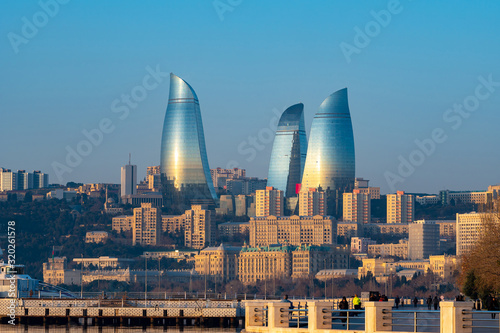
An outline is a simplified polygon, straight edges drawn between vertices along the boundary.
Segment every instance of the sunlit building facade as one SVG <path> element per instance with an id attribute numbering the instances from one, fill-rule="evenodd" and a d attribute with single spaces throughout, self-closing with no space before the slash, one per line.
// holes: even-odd
<path id="1" fill-rule="evenodd" d="M 353 191 L 355 175 L 355 153 L 353 132 L 347 96 L 347 87 L 332 94 L 324 100 L 314 118 L 312 123 L 304 172 L 303 174 L 301 191 L 306 191 L 310 188 L 316 188 L 321 187 L 327 194 L 328 215 L 340 216 L 342 212 L 342 193 Z"/>
<path id="2" fill-rule="evenodd" d="M 286 197 L 292 197 L 296 196 L 296 185 L 300 184 L 305 163 L 307 150 L 307 141 L 304 122 L 303 104 L 299 103 L 288 108 L 282 114 L 278 124 L 270 160 L 267 185 L 278 189 L 284 191 Z"/>
<path id="3" fill-rule="evenodd" d="M 217 197 L 213 185 L 207 155 L 202 120 L 198 98 L 194 90 L 186 81 L 171 73 L 170 80 L 170 90 L 168 104 L 165 117 L 162 136 L 160 168 L 162 177 L 162 185 L 164 197 L 164 205 L 173 212 L 182 212 L 192 204 L 213 204 Z"/>

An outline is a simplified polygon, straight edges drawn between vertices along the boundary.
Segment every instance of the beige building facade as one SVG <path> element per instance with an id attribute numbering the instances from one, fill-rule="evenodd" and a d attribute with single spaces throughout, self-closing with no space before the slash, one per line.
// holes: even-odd
<path id="1" fill-rule="evenodd" d="M 294 246 L 311 245 L 336 244 L 336 222 L 334 218 L 329 216 L 298 216 L 294 215 L 289 217 L 278 217 L 274 216 L 264 217 L 255 217 L 250 219 L 250 239 L 249 244 L 251 247 L 262 246 L 268 246 L 274 244 L 285 244 Z"/>

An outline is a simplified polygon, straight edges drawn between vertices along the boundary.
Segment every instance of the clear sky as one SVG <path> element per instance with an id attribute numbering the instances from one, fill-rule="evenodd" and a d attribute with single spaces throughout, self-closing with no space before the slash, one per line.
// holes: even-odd
<path id="1" fill-rule="evenodd" d="M 51 182 L 119 182 L 120 167 L 128 162 L 130 152 L 142 179 L 148 166 L 159 164 L 161 132 L 168 98 L 169 81 L 163 74 L 172 72 L 186 80 L 196 91 L 200 101 L 210 167 L 238 166 L 247 169 L 247 175 L 266 178 L 272 144 L 268 135 L 276 121 L 276 113 L 298 102 L 304 103 L 308 132 L 314 115 L 322 101 L 334 91 L 347 86 L 354 132 L 356 153 L 356 176 L 368 179 L 385 193 L 395 190 L 435 193 L 442 189 L 482 189 L 499 182 L 498 126 L 500 122 L 500 44 L 498 40 L 500 3 L 492 1 L 277 1 L 222 0 L 218 1 L 70 1 L 54 6 L 55 0 L 0 2 L 0 166 L 12 169 L 42 170 L 49 173 Z M 83 131 L 92 131 L 100 126 L 109 133 L 94 136 L 89 150 Z M 68 148 L 86 154 L 67 163 Z M 133 93 L 138 99 L 127 106 L 122 98 Z M 415 139 L 428 144 L 419 149 Z M 465 104 L 464 108 L 453 110 L 454 104 Z M 148 72 L 160 71 L 155 80 Z M 60 180 L 56 175 L 54 165 L 59 166 Z"/>

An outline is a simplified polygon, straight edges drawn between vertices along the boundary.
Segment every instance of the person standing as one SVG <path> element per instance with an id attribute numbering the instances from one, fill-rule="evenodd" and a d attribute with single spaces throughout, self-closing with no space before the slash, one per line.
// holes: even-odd
<path id="1" fill-rule="evenodd" d="M 418 306 L 419 300 L 417 296 L 415 296 L 413 300 L 414 307 L 416 308 Z"/>
<path id="2" fill-rule="evenodd" d="M 396 296 L 395 301 L 395 306 L 397 310 L 399 308 L 400 300 L 399 296 Z"/>
<path id="3" fill-rule="evenodd" d="M 356 293 L 353 299 L 353 305 L 355 310 L 360 310 L 361 308 L 361 301 L 357 294 Z M 357 315 L 357 313 L 354 314 Z"/>
<path id="4" fill-rule="evenodd" d="M 439 300 L 439 299 L 436 295 L 433 300 L 434 310 L 438 310 Z"/>
<path id="5" fill-rule="evenodd" d="M 427 299 L 426 304 L 427 302 L 428 310 L 431 310 L 433 301 L 432 296 L 429 296 Z"/>
<path id="6" fill-rule="evenodd" d="M 348 301 L 347 302 L 345 295 L 342 300 L 338 305 L 338 308 L 342 310 L 348 310 L 349 306 Z M 346 312 L 340 312 L 340 317 L 344 317 L 340 319 L 344 324 L 347 320 L 347 317 L 348 313 Z M 345 326 L 345 324 L 342 325 Z"/>

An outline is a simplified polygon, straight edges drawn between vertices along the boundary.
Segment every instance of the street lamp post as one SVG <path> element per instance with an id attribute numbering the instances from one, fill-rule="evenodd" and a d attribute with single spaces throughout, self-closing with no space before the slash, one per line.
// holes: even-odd
<path id="1" fill-rule="evenodd" d="M 147 301 L 147 254 L 143 255 L 145 256 L 145 301 Z"/>
<path id="2" fill-rule="evenodd" d="M 83 299 L 83 252 L 81 255 L 81 275 L 80 273 L 81 281 L 81 299 Z"/>

